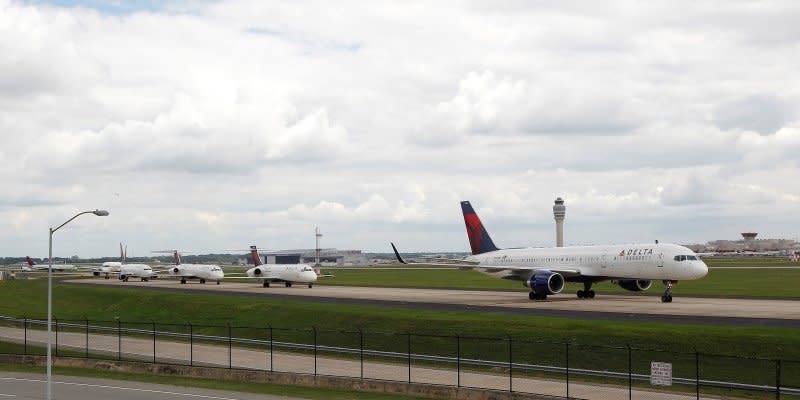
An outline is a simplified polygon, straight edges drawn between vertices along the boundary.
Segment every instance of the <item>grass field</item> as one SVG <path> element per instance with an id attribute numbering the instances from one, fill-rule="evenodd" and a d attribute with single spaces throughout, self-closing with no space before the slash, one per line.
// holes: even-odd
<path id="1" fill-rule="evenodd" d="M 630 323 L 505 315 L 494 313 L 429 311 L 376 306 L 332 305 L 233 296 L 97 287 L 91 287 L 56 284 L 54 288 L 54 315 L 60 319 L 75 319 L 141 321 L 155 321 L 163 323 L 225 324 L 230 323 L 236 326 L 300 328 L 308 331 L 312 325 L 324 330 L 343 330 L 352 332 L 360 328 L 368 332 L 407 332 L 448 335 L 458 334 L 487 337 L 511 336 L 551 342 L 569 342 L 590 345 L 632 346 L 679 351 L 692 351 L 696 348 L 702 352 L 800 359 L 800 337 L 795 329 L 776 328 L 695 326 L 648 323 Z M 0 289 L 0 315 L 42 317 L 46 315 L 46 281 L 8 281 Z"/>
<path id="2" fill-rule="evenodd" d="M 710 268 L 709 274 L 700 280 L 679 282 L 675 289 L 676 296 L 698 296 L 768 298 L 783 298 L 800 299 L 800 269 L 768 269 L 756 270 L 752 268 L 770 267 L 799 266 L 783 258 L 713 258 L 705 260 Z M 373 267 L 369 269 L 350 269 L 344 268 L 330 269 L 336 278 L 322 279 L 317 284 L 324 285 L 404 287 L 523 291 L 529 291 L 520 282 L 497 279 L 473 270 L 441 269 L 406 269 Z M 633 293 L 609 282 L 602 282 L 593 287 L 599 293 Z M 654 282 L 653 287 L 644 294 L 661 296 L 664 286 L 659 282 Z M 583 288 L 582 284 L 568 284 L 564 292 L 574 292 Z"/>

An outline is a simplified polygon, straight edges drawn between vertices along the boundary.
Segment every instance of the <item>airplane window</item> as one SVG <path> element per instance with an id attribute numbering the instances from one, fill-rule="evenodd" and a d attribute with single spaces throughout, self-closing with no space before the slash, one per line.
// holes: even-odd
<path id="1" fill-rule="evenodd" d="M 686 256 L 688 260 L 697 260 L 697 257 L 696 256 L 688 255 L 690 256 Z"/>
<path id="2" fill-rule="evenodd" d="M 677 261 L 681 261 L 680 257 L 682 257 L 677 255 L 675 257 L 674 255 L 674 260 Z"/>

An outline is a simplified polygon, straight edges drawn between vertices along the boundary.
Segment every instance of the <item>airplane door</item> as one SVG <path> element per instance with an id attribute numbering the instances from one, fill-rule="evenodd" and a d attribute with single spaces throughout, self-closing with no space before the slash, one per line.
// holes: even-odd
<path id="1" fill-rule="evenodd" d="M 659 252 L 658 256 L 657 257 L 657 267 L 662 268 L 663 268 L 664 265 L 663 252 Z"/>
<path id="2" fill-rule="evenodd" d="M 602 255 L 601 258 L 601 268 L 604 269 L 607 267 L 607 260 L 606 255 Z"/>

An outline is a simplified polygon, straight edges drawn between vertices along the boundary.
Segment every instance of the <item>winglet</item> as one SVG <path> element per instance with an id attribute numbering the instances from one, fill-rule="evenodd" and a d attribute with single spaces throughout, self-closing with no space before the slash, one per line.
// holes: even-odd
<path id="1" fill-rule="evenodd" d="M 398 261 L 403 264 L 408 264 L 401 256 L 398 251 L 395 245 L 391 242 L 390 243 L 391 245 Z"/>

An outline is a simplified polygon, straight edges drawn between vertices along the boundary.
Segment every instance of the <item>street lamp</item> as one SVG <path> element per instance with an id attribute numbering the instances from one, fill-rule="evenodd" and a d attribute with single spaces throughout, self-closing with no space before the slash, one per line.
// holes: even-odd
<path id="1" fill-rule="evenodd" d="M 68 220 L 55 228 L 49 227 L 49 247 L 48 270 L 48 277 L 47 330 L 47 363 L 46 367 L 47 381 L 47 400 L 52 400 L 52 395 L 51 385 L 52 381 L 52 364 L 51 347 L 52 325 L 52 243 L 53 235 L 56 231 L 70 222 L 79 216 L 85 214 L 93 214 L 97 216 L 109 216 L 109 211 L 96 209 L 92 211 L 86 211 L 78 213 Z"/>

